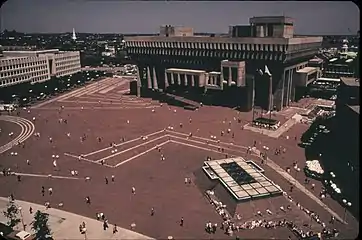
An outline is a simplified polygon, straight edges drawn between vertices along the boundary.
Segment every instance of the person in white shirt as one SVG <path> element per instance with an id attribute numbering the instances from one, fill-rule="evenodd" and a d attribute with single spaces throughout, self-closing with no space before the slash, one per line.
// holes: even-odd
<path id="1" fill-rule="evenodd" d="M 135 187 L 132 187 L 132 194 L 135 194 L 136 192 L 136 191 Z"/>

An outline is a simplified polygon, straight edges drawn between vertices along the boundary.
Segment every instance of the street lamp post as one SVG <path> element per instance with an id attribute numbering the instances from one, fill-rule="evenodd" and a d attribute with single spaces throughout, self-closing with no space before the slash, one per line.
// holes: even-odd
<path id="1" fill-rule="evenodd" d="M 352 206 L 351 202 L 349 202 L 345 199 L 342 200 L 342 201 L 344 205 L 344 211 L 343 222 L 347 224 L 346 219 L 347 207 L 351 207 Z"/>
<path id="2" fill-rule="evenodd" d="M 26 229 L 26 225 L 25 225 L 23 216 L 22 211 L 22 207 L 18 207 L 18 209 L 20 212 L 21 220 L 24 232 Z"/>

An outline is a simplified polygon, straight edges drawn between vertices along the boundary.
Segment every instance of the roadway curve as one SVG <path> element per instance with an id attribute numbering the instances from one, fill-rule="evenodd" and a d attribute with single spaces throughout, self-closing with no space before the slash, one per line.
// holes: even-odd
<path id="1" fill-rule="evenodd" d="M 34 124 L 30 121 L 24 118 L 16 117 L 15 116 L 1 115 L 0 117 L 0 121 L 7 121 L 16 124 L 20 126 L 21 130 L 20 134 L 18 136 L 8 143 L 2 146 L 0 146 L 0 154 L 1 154 L 7 151 L 20 142 L 24 142 L 26 140 L 30 137 L 31 137 L 34 132 L 35 128 Z"/>

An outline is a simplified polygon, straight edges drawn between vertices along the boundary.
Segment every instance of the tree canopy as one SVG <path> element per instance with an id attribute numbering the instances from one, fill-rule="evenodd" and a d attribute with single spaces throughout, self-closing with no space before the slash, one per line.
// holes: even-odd
<path id="1" fill-rule="evenodd" d="M 51 235 L 51 231 L 49 226 L 48 223 L 49 218 L 49 214 L 45 213 L 42 212 L 38 210 L 35 214 L 34 216 L 34 220 L 32 223 L 32 229 L 35 231 L 36 239 L 43 240 L 47 239 L 52 239 Z"/>
<path id="2" fill-rule="evenodd" d="M 18 206 L 15 205 L 14 201 L 9 200 L 8 204 L 7 205 L 7 209 L 4 211 L 3 212 L 4 216 L 8 219 L 8 222 L 7 223 L 9 227 L 14 228 L 19 222 L 20 224 L 21 219 L 19 217 L 19 210 Z"/>

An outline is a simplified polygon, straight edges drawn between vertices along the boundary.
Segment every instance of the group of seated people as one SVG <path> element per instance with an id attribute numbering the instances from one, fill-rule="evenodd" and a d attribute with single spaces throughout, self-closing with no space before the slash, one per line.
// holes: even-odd
<path id="1" fill-rule="evenodd" d="M 280 122 L 270 123 L 270 122 L 268 123 L 264 121 L 262 121 L 254 120 L 252 123 L 253 126 L 256 126 L 261 128 L 270 129 L 276 130 L 277 129 L 280 127 Z"/>
<path id="2" fill-rule="evenodd" d="M 269 229 L 274 229 L 278 227 L 287 227 L 301 239 L 309 238 L 317 235 L 311 231 L 306 231 L 299 227 L 292 221 L 287 221 L 286 219 L 274 221 L 269 221 L 265 219 L 261 220 L 253 220 L 247 221 L 242 224 L 235 224 L 232 218 L 228 213 L 226 209 L 226 205 L 215 199 L 213 191 L 208 190 L 207 195 L 209 196 L 211 205 L 213 205 L 219 214 L 223 219 L 223 221 L 221 225 L 221 229 L 225 230 L 225 234 L 233 235 L 233 231 L 237 231 L 262 227 Z M 297 202 L 295 202 L 296 206 L 303 211 L 308 215 L 316 222 L 320 224 L 323 228 L 321 235 L 325 238 L 334 237 L 338 236 L 338 232 L 336 229 L 330 230 L 326 229 L 326 224 L 320 220 L 319 215 L 313 212 L 302 206 Z M 289 204 L 286 208 L 286 210 L 283 206 L 279 208 L 284 212 L 287 210 L 291 210 L 291 206 Z M 284 194 L 291 203 L 293 200 L 285 191 Z M 237 221 L 241 220 L 241 216 L 238 214 L 236 214 Z M 267 209 L 266 211 L 269 215 L 273 215 L 271 211 Z M 256 216 L 263 216 L 259 210 Z M 304 224 L 304 226 L 308 227 L 308 224 Z M 212 229 L 212 225 L 211 227 L 208 229 Z"/>

